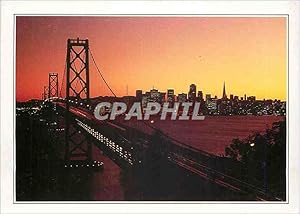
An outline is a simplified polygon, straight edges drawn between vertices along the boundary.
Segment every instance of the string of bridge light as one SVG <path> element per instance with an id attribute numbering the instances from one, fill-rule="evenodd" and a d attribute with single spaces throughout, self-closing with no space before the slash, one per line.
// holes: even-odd
<path id="1" fill-rule="evenodd" d="M 70 103 L 71 103 L 82 106 L 84 105 L 89 108 L 91 106 L 88 104 L 86 104 L 82 102 L 80 102 L 76 99 L 74 100 L 68 99 L 70 100 L 66 100 Z"/>
<path id="2" fill-rule="evenodd" d="M 133 165 L 133 160 L 131 152 L 124 150 L 123 147 L 120 146 L 113 141 L 109 139 L 99 132 L 90 127 L 89 126 L 78 119 L 74 119 L 78 122 L 76 123 L 85 130 L 95 138 L 111 150 L 115 153 L 117 153 L 121 158 L 125 160 L 131 165 Z"/>
<path id="3" fill-rule="evenodd" d="M 94 167 L 99 167 L 103 165 L 103 162 L 97 161 L 95 159 L 95 161 L 89 164 L 65 164 L 65 168 L 74 168 L 72 167 L 76 168 L 80 167 L 82 168 L 89 167 L 96 168 Z"/>

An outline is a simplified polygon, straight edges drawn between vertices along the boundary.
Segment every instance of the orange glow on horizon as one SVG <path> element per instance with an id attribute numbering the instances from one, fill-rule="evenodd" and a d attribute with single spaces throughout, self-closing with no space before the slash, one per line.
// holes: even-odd
<path id="1" fill-rule="evenodd" d="M 17 16 L 16 45 L 16 96 L 18 101 L 23 101 L 35 98 L 40 99 L 42 95 L 44 85 L 48 85 L 48 72 L 59 72 L 59 84 L 61 84 L 64 70 L 66 51 L 66 43 L 68 38 L 88 38 L 93 55 L 105 78 L 118 97 L 126 95 L 126 88 L 128 84 L 128 95 L 135 95 L 135 90 L 140 89 L 144 92 L 154 88 L 166 92 L 168 88 L 174 89 L 176 94 L 188 92 L 190 83 L 196 84 L 197 90 L 202 90 L 204 95 L 209 94 L 221 97 L 224 80 L 226 84 L 227 95 L 249 96 L 253 95 L 260 99 L 266 98 L 286 100 L 287 54 L 286 18 L 282 17 L 45 17 Z M 101 79 L 90 59 L 90 74 L 91 96 L 112 95 Z"/>

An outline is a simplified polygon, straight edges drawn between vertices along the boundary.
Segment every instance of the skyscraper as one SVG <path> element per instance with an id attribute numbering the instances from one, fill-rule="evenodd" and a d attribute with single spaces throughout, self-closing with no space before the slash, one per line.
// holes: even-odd
<path id="1" fill-rule="evenodd" d="M 142 106 L 144 109 L 147 105 L 147 104 L 150 100 L 150 92 L 145 92 L 144 96 L 143 94 L 142 97 Z"/>
<path id="2" fill-rule="evenodd" d="M 249 96 L 247 100 L 253 102 L 257 101 L 256 100 L 256 97 L 254 96 Z"/>
<path id="3" fill-rule="evenodd" d="M 183 93 L 179 94 L 178 95 L 178 102 L 183 103 L 181 102 L 186 102 L 187 98 L 187 94 Z"/>
<path id="4" fill-rule="evenodd" d="M 223 89 L 223 93 L 222 98 L 225 99 L 227 98 L 225 86 L 225 82 L 224 80 Z"/>
<path id="5" fill-rule="evenodd" d="M 202 91 L 198 91 L 198 101 L 203 101 L 203 92 Z"/>
<path id="6" fill-rule="evenodd" d="M 174 93 L 174 89 L 168 89 L 167 92 L 167 102 L 172 103 L 176 102 L 175 101 Z"/>
<path id="7" fill-rule="evenodd" d="M 195 84 L 191 84 L 190 87 L 188 95 L 188 100 L 191 102 L 195 102 L 196 100 L 196 85 Z"/>
<path id="8" fill-rule="evenodd" d="M 153 88 L 153 89 L 150 90 L 150 102 L 160 102 L 160 92 L 157 90 Z"/>
<path id="9" fill-rule="evenodd" d="M 217 99 L 213 99 L 215 98 L 208 100 L 206 103 L 207 108 L 210 112 L 214 114 L 215 113 L 216 113 L 218 105 L 217 104 Z"/>
<path id="10" fill-rule="evenodd" d="M 142 90 L 136 90 L 136 97 L 138 101 L 141 101 L 142 99 Z"/>
<path id="11" fill-rule="evenodd" d="M 210 100 L 211 98 L 211 94 L 206 94 L 206 101 Z"/>
<path id="12" fill-rule="evenodd" d="M 166 92 L 160 92 L 160 103 L 162 103 L 166 101 L 166 97 L 165 99 L 166 96 Z"/>

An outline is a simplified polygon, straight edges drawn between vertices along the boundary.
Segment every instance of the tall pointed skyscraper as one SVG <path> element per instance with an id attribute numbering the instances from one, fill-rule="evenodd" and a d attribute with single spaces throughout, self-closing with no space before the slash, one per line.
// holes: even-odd
<path id="1" fill-rule="evenodd" d="M 224 80 L 223 89 L 223 94 L 222 98 L 225 99 L 227 98 L 225 86 L 225 82 Z"/>

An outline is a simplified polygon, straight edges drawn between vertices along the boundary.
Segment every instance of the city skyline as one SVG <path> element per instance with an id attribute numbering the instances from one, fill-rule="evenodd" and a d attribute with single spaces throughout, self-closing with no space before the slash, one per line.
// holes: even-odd
<path id="1" fill-rule="evenodd" d="M 236 94 L 233 92 L 229 92 L 229 94 L 227 88 L 227 83 L 225 87 L 225 84 L 226 83 L 224 80 L 222 87 L 222 92 L 218 94 L 222 94 L 222 96 L 219 96 L 215 94 L 207 93 L 200 88 L 199 90 L 197 86 L 196 84 L 196 88 L 197 87 L 195 93 L 196 91 L 196 97 L 199 97 L 199 92 L 202 92 L 203 100 L 207 94 L 211 96 L 211 98 L 216 98 L 221 99 L 226 97 L 228 99 L 230 99 L 230 96 L 237 97 L 242 100 L 249 97 L 253 97 L 257 98 L 255 94 L 247 94 L 245 91 L 245 93 L 241 95 L 240 94 Z M 184 91 L 177 91 L 173 88 L 169 87 L 163 90 L 160 90 L 154 86 L 152 86 L 152 88 L 144 90 L 140 89 L 135 89 L 136 94 L 130 94 L 122 96 L 118 96 L 118 97 L 122 97 L 131 96 L 136 97 L 137 90 L 138 92 L 139 90 L 142 94 L 140 95 L 145 95 L 146 92 L 151 92 L 151 90 L 155 90 L 161 93 L 164 93 L 167 98 L 167 92 L 168 90 L 172 90 L 174 94 L 175 97 L 179 97 L 178 96 L 183 94 L 187 95 L 187 99 L 188 98 L 189 92 L 188 87 L 192 86 L 190 85 L 195 85 L 194 83 L 190 83 L 192 84 L 188 85 L 186 90 Z M 283 100 L 276 98 L 272 99 L 267 97 L 262 97 L 261 100 L 280 100 L 285 102 L 287 100 Z"/>
<path id="2" fill-rule="evenodd" d="M 23 17 L 17 16 L 16 98 L 19 102 L 41 97 L 43 88 L 47 84 L 49 72 L 57 72 L 59 76 L 59 84 L 61 84 L 65 59 L 66 43 L 67 38 L 88 38 L 90 42 L 90 47 L 103 74 L 117 95 L 122 96 L 134 95 L 137 88 L 146 91 L 154 85 L 157 90 L 166 92 L 169 87 L 178 93 L 188 92 L 189 83 L 194 83 L 206 94 L 222 96 L 221 86 L 225 80 L 227 96 L 233 94 L 241 97 L 245 94 L 253 95 L 260 99 L 275 99 L 286 100 L 286 18 L 280 17 L 158 17 Z M 90 64 L 91 78 L 91 97 L 111 95 L 98 76 L 94 67 Z M 30 84 L 31 79 L 35 79 L 36 84 Z"/>
<path id="3" fill-rule="evenodd" d="M 224 98 L 224 90 L 225 88 L 226 92 L 225 94 L 227 99 L 230 99 L 231 96 L 236 97 L 239 99 L 246 100 L 243 98 L 253 97 L 257 98 L 255 94 L 249 94 L 245 93 L 241 95 L 233 93 L 234 92 L 227 93 L 227 90 L 225 86 L 223 84 L 222 89 L 223 91 L 219 94 L 222 94 L 222 96 L 217 96 L 219 95 L 209 93 L 205 93 L 202 89 L 198 90 L 197 88 L 196 93 L 196 97 L 199 97 L 199 92 L 202 92 L 203 99 L 205 100 L 206 95 L 212 96 L 210 97 L 220 99 Z M 141 96 L 145 95 L 145 93 L 150 92 L 152 91 L 150 90 L 155 90 L 161 93 L 165 93 L 164 94 L 167 98 L 167 92 L 168 90 L 172 90 L 174 94 L 174 95 L 178 100 L 178 96 L 184 94 L 188 97 L 189 92 L 188 89 L 184 91 L 177 91 L 173 88 L 169 87 L 163 90 L 160 90 L 154 86 L 152 86 L 152 88 L 144 90 L 140 89 L 135 89 L 135 94 L 124 94 L 121 96 L 116 96 L 119 97 L 136 97 L 137 90 L 141 92 Z M 272 99 L 267 97 L 263 97 L 259 99 L 262 100 L 279 100 L 284 102 L 287 100 L 283 100 L 276 98 Z M 108 95 L 108 97 L 115 97 L 112 95 Z M 94 96 L 90 98 L 100 97 L 99 96 L 95 96 Z M 193 83 L 190 85 L 194 85 Z M 101 98 L 102 95 L 100 95 Z"/>

